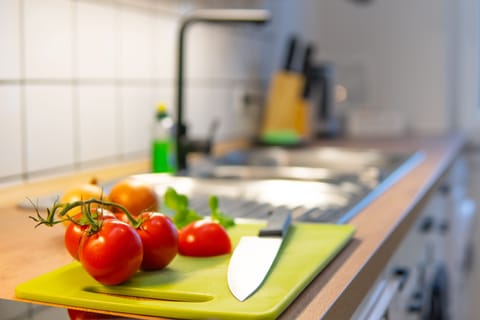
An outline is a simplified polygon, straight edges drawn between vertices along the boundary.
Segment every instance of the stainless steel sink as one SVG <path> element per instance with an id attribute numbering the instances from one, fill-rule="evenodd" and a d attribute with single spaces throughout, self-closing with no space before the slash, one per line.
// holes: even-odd
<path id="1" fill-rule="evenodd" d="M 334 147 L 315 147 L 300 149 L 289 149 L 274 147 L 268 148 L 260 148 L 242 151 L 231 152 L 215 160 L 217 166 L 227 165 L 263 167 L 294 167 L 319 168 L 337 173 L 352 173 L 356 174 L 370 168 L 375 168 L 386 170 L 395 168 L 407 159 L 411 155 L 397 154 L 391 154 L 370 149 L 357 149 Z"/>
<path id="2" fill-rule="evenodd" d="M 404 155 L 388 154 L 372 150 L 361 150 L 319 147 L 315 148 L 292 150 L 273 148 L 256 149 L 234 152 L 189 172 L 190 176 L 174 176 L 154 174 L 147 174 L 135 176 L 154 185 L 159 195 L 163 194 L 168 186 L 172 186 L 180 192 L 188 195 L 193 208 L 202 214 L 208 215 L 208 197 L 215 194 L 219 197 L 221 209 L 233 216 L 247 218 L 265 218 L 272 209 L 282 207 L 292 210 L 296 221 L 339 223 L 346 223 L 379 195 L 422 160 L 423 154 L 419 152 Z"/>
<path id="3" fill-rule="evenodd" d="M 283 179 L 313 181 L 321 181 L 331 183 L 342 183 L 346 181 L 368 187 L 374 188 L 403 165 L 411 158 L 413 154 L 393 154 L 372 150 L 331 147 L 318 147 L 303 149 L 286 149 L 271 147 L 232 152 L 217 159 L 205 166 L 199 166 L 186 174 L 189 176 L 222 179 Z"/>
<path id="4" fill-rule="evenodd" d="M 332 214 L 348 208 L 366 193 L 363 187 L 349 183 L 340 183 L 336 184 L 314 181 L 300 181 L 276 179 L 244 180 L 210 179 L 172 176 L 159 174 L 142 174 L 133 176 L 152 185 L 161 197 L 169 186 L 173 187 L 179 192 L 187 195 L 193 209 L 204 215 L 209 215 L 208 200 L 210 195 L 218 195 L 220 208 L 230 215 L 243 218 L 266 218 L 272 209 L 282 207 L 293 211 L 294 219 L 308 221 L 323 221 L 334 222 Z M 167 207 L 163 209 L 168 211 Z"/>
<path id="5" fill-rule="evenodd" d="M 278 147 L 272 147 L 256 148 L 232 152 L 221 158 L 220 161 L 234 161 L 235 158 L 244 164 L 255 165 L 271 165 L 319 167 L 340 168 L 356 168 L 368 165 L 385 163 L 385 153 L 376 150 L 368 149 L 357 149 L 337 147 L 329 147 L 319 146 L 317 147 L 310 147 L 298 149 L 290 149 Z M 351 160 L 356 160 L 353 164 Z"/>
<path id="6" fill-rule="evenodd" d="M 261 186 L 261 181 L 269 182 L 269 187 L 251 189 L 260 194 L 269 194 L 268 202 L 273 203 L 283 196 L 306 209 L 296 216 L 299 220 L 341 223 L 345 223 L 423 159 L 423 155 L 420 151 L 407 154 L 395 154 L 387 153 L 376 150 L 342 148 L 336 147 L 317 147 L 301 149 L 288 149 L 273 147 L 232 152 L 214 160 L 207 165 L 198 167 L 188 173 L 189 175 L 210 181 L 219 180 L 228 185 L 234 185 L 243 182 L 247 184 L 252 188 L 252 184 Z M 299 186 L 299 182 L 317 183 L 328 187 L 328 193 L 324 190 L 317 193 L 307 192 Z M 270 192 L 275 180 L 280 180 L 286 189 L 289 182 L 289 193 L 277 193 L 275 198 Z M 328 205 L 306 202 L 306 199 L 318 199 L 326 194 Z M 306 196 L 300 200 L 298 196 L 303 192 Z M 335 202 L 336 197 L 344 200 Z M 350 193 L 345 189 L 355 190 Z"/>
<path id="7" fill-rule="evenodd" d="M 349 182 L 368 187 L 374 187 L 379 183 L 382 177 L 383 173 L 381 169 L 377 167 L 369 167 L 356 171 L 344 171 L 326 168 L 300 167 L 274 166 L 230 165 L 214 165 L 208 169 L 198 172 L 194 176 L 213 179 L 229 179 L 233 180 L 237 179 L 246 180 L 273 179 L 278 179 L 302 181 L 317 181 L 335 184 Z"/>

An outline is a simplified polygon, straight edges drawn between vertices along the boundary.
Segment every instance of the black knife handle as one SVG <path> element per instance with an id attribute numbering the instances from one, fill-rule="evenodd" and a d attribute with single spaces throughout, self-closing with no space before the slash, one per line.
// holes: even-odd
<path id="1" fill-rule="evenodd" d="M 302 65 L 302 72 L 304 76 L 307 76 L 311 65 L 311 61 L 314 50 L 315 49 L 313 44 L 309 43 L 305 49 L 304 52 L 303 60 Z"/>
<path id="2" fill-rule="evenodd" d="M 304 88 L 302 95 L 305 99 L 309 97 L 312 85 L 312 77 L 311 73 L 312 61 L 311 63 L 312 56 L 314 52 L 314 45 L 310 43 L 306 48 L 304 53 L 302 69 L 302 73 L 304 77 L 305 81 Z"/>
<path id="3" fill-rule="evenodd" d="M 286 234 L 291 224 L 292 220 L 292 216 L 290 211 L 284 210 L 273 212 L 267 222 L 267 225 L 259 231 L 259 237 L 284 237 Z"/>
<path id="4" fill-rule="evenodd" d="M 289 39 L 287 45 L 287 51 L 283 68 L 284 68 L 285 71 L 293 71 L 293 65 L 294 55 L 296 50 L 297 44 L 298 41 L 296 36 L 292 35 Z"/>

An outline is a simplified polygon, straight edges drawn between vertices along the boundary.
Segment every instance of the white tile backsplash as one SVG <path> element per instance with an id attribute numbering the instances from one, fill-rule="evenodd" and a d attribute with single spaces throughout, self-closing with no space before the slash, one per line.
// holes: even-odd
<path id="1" fill-rule="evenodd" d="M 152 124 L 156 105 L 161 102 L 166 104 L 172 116 L 176 117 L 176 95 L 177 42 L 179 25 L 183 14 L 196 7 L 219 7 L 215 2 L 161 0 L 0 0 L 0 147 L 6 152 L 0 159 L 0 183 L 12 183 L 55 173 L 63 173 L 119 160 L 144 157 L 149 154 Z M 231 109 L 233 92 L 242 86 L 251 87 L 252 79 L 258 79 L 262 66 L 259 46 L 264 42 L 251 27 L 246 26 L 247 33 L 242 32 L 242 26 L 210 25 L 198 23 L 189 30 L 186 41 L 187 45 L 185 103 L 185 119 L 191 123 L 191 136 L 205 136 L 215 116 L 220 120 L 220 126 L 215 139 L 233 137 L 245 131 L 238 124 L 238 110 Z M 221 2 L 222 7 L 256 6 L 256 0 Z"/>
<path id="2" fill-rule="evenodd" d="M 24 0 L 24 12 L 25 33 L 24 37 L 25 57 L 25 70 L 27 78 L 39 78 L 43 79 L 62 78 L 71 78 L 73 67 L 72 61 L 73 49 L 72 45 L 73 33 L 73 7 L 75 2 L 68 0 Z"/>
<path id="3" fill-rule="evenodd" d="M 120 44 L 118 54 L 120 58 L 120 77 L 123 79 L 133 78 L 134 79 L 147 79 L 153 76 L 152 66 L 153 38 L 153 33 L 152 29 L 154 24 L 154 20 L 152 16 L 141 11 L 130 10 L 122 7 L 120 13 Z"/>
<path id="4" fill-rule="evenodd" d="M 77 77 L 82 78 L 103 78 L 112 79 L 116 76 L 115 71 L 116 57 L 118 46 L 118 34 L 117 30 L 118 18 L 118 11 L 111 1 L 104 1 L 105 5 L 97 5 L 92 2 L 77 2 L 76 19 L 77 24 L 76 29 L 76 54 L 77 58 L 76 73 Z"/>
<path id="5" fill-rule="evenodd" d="M 138 86 L 126 86 L 121 88 L 121 101 L 122 106 L 120 124 L 121 122 L 120 133 L 121 151 L 123 155 L 139 153 L 143 153 L 149 149 L 150 145 L 152 129 L 152 123 L 154 119 L 155 105 L 152 105 L 152 90 L 150 87 Z"/>
<path id="6" fill-rule="evenodd" d="M 20 43 L 20 6 L 18 1 L 14 0 L 1 0 L 0 5 L 0 78 L 5 79 L 18 79 L 20 76 L 20 62 L 21 58 Z"/>
<path id="7" fill-rule="evenodd" d="M 154 78 L 167 79 L 174 79 L 176 70 L 177 56 L 176 58 L 177 46 L 177 30 L 179 22 L 178 18 L 166 15 L 161 15 L 154 18 L 153 24 L 152 59 L 153 65 L 152 70 Z"/>
<path id="8" fill-rule="evenodd" d="M 79 128 L 78 132 L 79 144 L 79 161 L 84 162 L 112 157 L 116 156 L 117 150 L 117 127 L 116 114 L 120 109 L 116 96 L 116 88 L 112 85 L 80 85 L 77 92 L 78 102 L 77 122 Z"/>
<path id="9" fill-rule="evenodd" d="M 184 63 L 185 77 L 196 79 L 203 78 L 209 79 L 228 76 L 231 70 L 231 66 L 227 63 L 230 52 L 228 44 L 231 40 L 228 37 L 228 30 L 224 29 L 230 27 L 226 26 L 223 27 L 218 25 L 197 23 L 190 26 L 186 34 Z"/>
<path id="10" fill-rule="evenodd" d="M 260 79 L 270 70 L 269 66 L 272 62 L 271 59 L 267 59 L 263 58 L 264 52 L 268 52 L 269 42 L 265 42 L 264 38 L 259 34 L 251 29 L 247 29 L 247 32 L 237 32 L 235 40 L 232 44 L 230 50 L 232 54 L 229 62 L 231 65 L 231 74 L 235 75 L 235 77 L 242 79 L 253 78 Z M 257 26 L 255 30 L 263 30 L 263 26 Z"/>
<path id="11" fill-rule="evenodd" d="M 210 133 L 210 129 L 214 121 L 218 121 L 218 126 L 214 136 L 214 140 L 223 140 L 237 136 L 241 129 L 241 125 L 237 111 L 233 107 L 231 99 L 232 91 L 229 87 L 205 88 L 194 87 L 189 90 L 187 98 L 189 102 L 185 110 L 185 121 L 188 127 L 189 133 L 192 137 L 203 139 L 208 137 Z"/>
<path id="12" fill-rule="evenodd" d="M 0 150 L 2 150 L 0 158 L 0 177 L 9 177 L 19 175 L 22 173 L 22 121 L 20 86 L 16 85 L 0 86 Z"/>
<path id="13" fill-rule="evenodd" d="M 262 25 L 253 26 L 249 24 L 217 25 L 199 23 L 190 27 L 187 32 L 186 49 L 186 54 L 185 58 L 186 66 L 185 70 L 187 77 L 197 79 L 242 79 L 255 77 L 260 78 L 263 73 L 263 66 L 266 62 L 262 57 L 264 48 L 262 44 L 264 40 L 261 34 L 257 34 L 254 30 L 262 30 Z"/>
<path id="14" fill-rule="evenodd" d="M 153 86 L 152 90 L 151 103 L 152 106 L 156 106 L 160 103 L 166 105 L 168 111 L 171 116 L 174 116 L 176 113 L 176 104 L 175 106 L 176 96 L 175 98 L 176 91 L 174 88 L 173 80 L 167 83 L 163 83 L 163 82 L 159 85 Z"/>
<path id="15" fill-rule="evenodd" d="M 68 85 L 61 86 L 45 85 L 27 85 L 25 89 L 26 107 L 26 133 L 27 155 L 27 171 L 32 172 L 57 168 L 58 167 L 71 166 L 74 164 L 74 144 L 73 99 L 72 86 Z"/>

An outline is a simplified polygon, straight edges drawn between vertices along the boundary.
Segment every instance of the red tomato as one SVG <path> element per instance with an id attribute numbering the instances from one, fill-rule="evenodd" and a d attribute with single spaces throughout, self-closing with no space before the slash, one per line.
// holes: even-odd
<path id="1" fill-rule="evenodd" d="M 83 226 L 76 224 L 70 221 L 66 228 L 64 236 L 64 243 L 66 248 L 69 253 L 74 259 L 79 260 L 78 251 L 80 244 L 81 239 L 84 233 L 88 226 L 87 225 Z"/>
<path id="2" fill-rule="evenodd" d="M 91 320 L 112 319 L 122 319 L 122 317 L 115 316 L 107 314 L 104 314 L 86 311 L 83 310 L 67 309 L 70 320 Z"/>
<path id="3" fill-rule="evenodd" d="M 69 221 L 66 227 L 64 237 L 64 243 L 66 248 L 69 253 L 74 259 L 79 260 L 78 251 L 81 239 L 83 234 L 88 227 L 88 225 L 80 225 Z M 116 219 L 116 216 L 111 212 L 105 209 L 100 209 L 100 207 L 97 211 L 102 217 L 104 219 Z M 80 213 L 75 215 L 74 219 L 79 221 L 82 217 L 82 214 Z"/>
<path id="4" fill-rule="evenodd" d="M 82 237 L 79 249 L 79 259 L 86 271 L 95 279 L 99 282 L 106 285 L 114 285 L 119 284 L 129 279 L 139 268 L 141 264 L 143 255 L 143 247 L 141 239 L 136 230 L 129 225 L 121 221 L 113 219 L 104 220 L 99 232 L 89 235 L 86 232 Z"/>
<path id="5" fill-rule="evenodd" d="M 143 260 L 141 266 L 142 270 L 150 270 L 161 269 L 167 266 L 175 257 L 178 251 L 178 233 L 174 224 L 170 218 L 164 214 L 153 212 L 144 212 L 138 217 L 143 223 L 136 229 L 141 238 L 144 250 Z"/>
<path id="6" fill-rule="evenodd" d="M 191 223 L 179 231 L 179 252 L 181 255 L 198 257 L 206 257 L 226 254 L 231 252 L 231 241 L 225 229 L 219 224 L 215 222 L 207 220 L 200 220 Z"/>

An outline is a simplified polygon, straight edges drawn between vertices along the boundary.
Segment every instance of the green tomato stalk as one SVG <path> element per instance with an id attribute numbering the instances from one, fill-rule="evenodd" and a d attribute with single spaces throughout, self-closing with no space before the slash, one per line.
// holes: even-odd
<path id="1" fill-rule="evenodd" d="M 122 211 L 127 217 L 130 223 L 134 228 L 138 228 L 143 222 L 142 218 L 137 219 L 123 206 L 117 203 L 100 199 L 92 198 L 88 200 L 81 200 L 69 203 L 60 203 L 56 202 L 51 208 L 47 208 L 47 214 L 45 218 L 40 213 L 36 205 L 29 199 L 36 211 L 36 216 L 30 216 L 31 219 L 37 222 L 36 226 L 43 225 L 52 226 L 68 219 L 70 221 L 79 225 L 90 225 L 90 232 L 94 233 L 100 230 L 102 223 L 101 215 L 91 213 L 92 205 L 95 204 L 99 205 L 99 210 L 108 207 L 115 207 Z M 189 200 L 187 196 L 179 193 L 173 188 L 169 186 L 164 195 L 164 204 L 175 212 L 171 219 L 179 230 L 194 221 L 204 219 L 201 215 L 189 207 Z M 235 225 L 234 219 L 230 217 L 219 209 L 219 202 L 217 196 L 210 196 L 209 201 L 209 206 L 211 210 L 211 219 L 226 228 Z M 75 219 L 67 215 L 67 212 L 76 207 L 81 207 L 82 219 Z"/>
<path id="2" fill-rule="evenodd" d="M 34 205 L 36 216 L 30 216 L 31 219 L 37 222 L 36 226 L 43 225 L 51 226 L 63 222 L 65 218 L 79 225 L 90 225 L 90 232 L 95 233 L 100 230 L 102 223 L 101 215 L 97 214 L 93 216 L 91 212 L 92 204 L 101 205 L 97 210 L 102 210 L 106 207 L 115 207 L 121 210 L 127 217 L 131 225 L 135 228 L 139 227 L 143 223 L 143 219 L 137 219 L 122 205 L 112 202 L 93 198 L 88 200 L 80 200 L 69 203 L 55 203 L 52 208 L 47 208 L 47 216 L 44 218 L 40 213 L 37 207 Z M 76 207 L 81 207 L 82 218 L 78 220 L 66 215 L 66 213 Z M 61 217 L 61 219 L 56 219 L 56 217 Z"/>

